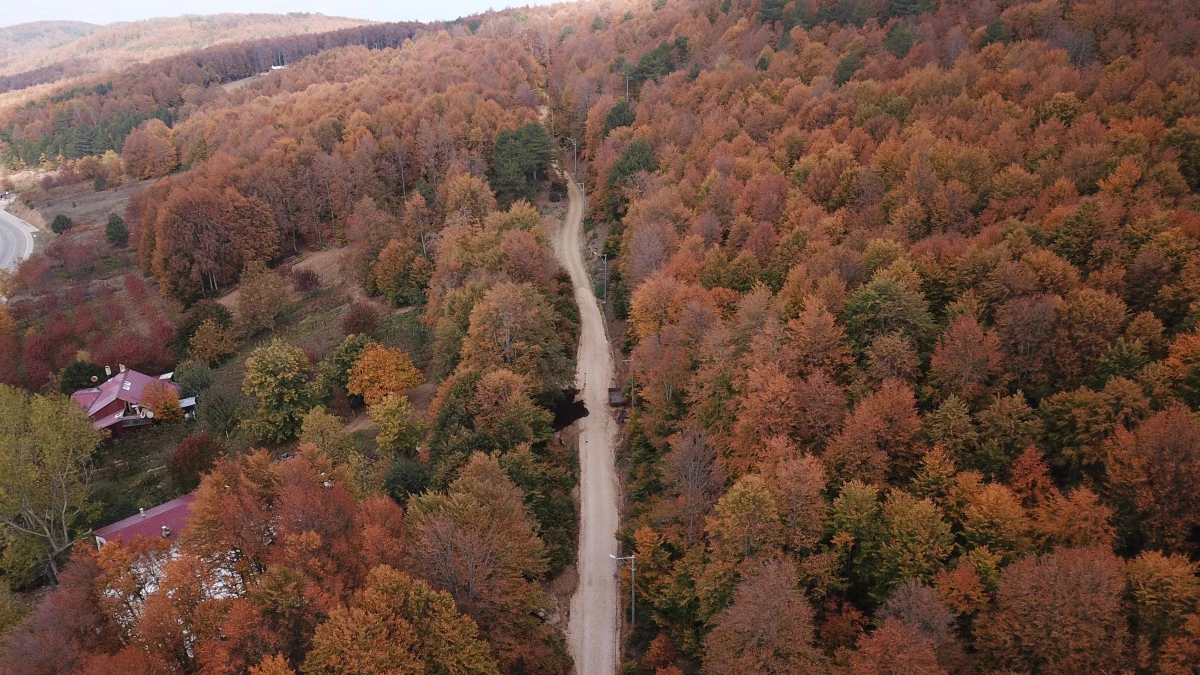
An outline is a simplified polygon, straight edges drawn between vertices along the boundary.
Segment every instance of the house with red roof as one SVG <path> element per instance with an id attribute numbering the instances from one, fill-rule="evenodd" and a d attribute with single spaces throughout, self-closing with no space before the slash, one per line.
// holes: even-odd
<path id="1" fill-rule="evenodd" d="M 155 382 L 163 382 L 179 393 L 180 387 L 171 380 L 172 373 L 154 377 L 120 366 L 119 373 L 98 386 L 75 391 L 70 398 L 81 406 L 92 421 L 94 428 L 107 429 L 116 434 L 128 428 L 152 424 L 154 413 L 143 404 L 143 397 L 148 386 Z M 196 405 L 194 397 L 180 400 L 180 405 L 186 413 Z"/>
<path id="2" fill-rule="evenodd" d="M 92 532 L 98 548 L 111 541 L 120 542 L 125 545 L 131 544 L 139 536 L 147 538 L 162 537 L 174 544 L 186 528 L 191 515 L 192 506 L 196 499 L 194 492 L 149 509 L 141 509 L 139 513 Z"/>

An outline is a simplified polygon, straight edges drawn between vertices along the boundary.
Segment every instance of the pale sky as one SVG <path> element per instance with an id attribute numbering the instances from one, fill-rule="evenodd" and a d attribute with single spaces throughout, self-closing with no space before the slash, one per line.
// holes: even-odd
<path id="1" fill-rule="evenodd" d="M 185 0 L 165 3 L 161 0 L 46 0 L 39 2 L 4 0 L 0 5 L 0 27 L 39 20 L 74 20 L 100 24 L 186 14 L 319 12 L 328 15 L 383 21 L 401 21 L 408 20 L 431 21 L 449 20 L 487 10 L 518 6 L 550 4 L 555 0 L 359 0 Z"/>

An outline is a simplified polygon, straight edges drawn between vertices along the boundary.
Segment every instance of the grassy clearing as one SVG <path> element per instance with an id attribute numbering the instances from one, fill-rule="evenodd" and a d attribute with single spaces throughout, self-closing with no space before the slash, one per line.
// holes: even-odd
<path id="1" fill-rule="evenodd" d="M 201 425 L 194 423 L 151 426 L 117 439 L 100 449 L 98 458 L 101 468 L 95 496 L 99 509 L 93 521 L 97 526 L 110 523 L 178 496 L 181 492 L 171 481 L 164 467 L 175 446 L 189 434 L 201 431 Z M 290 301 L 277 318 L 275 330 L 263 332 L 244 341 L 236 354 L 214 369 L 215 382 L 208 392 L 220 392 L 239 399 L 247 359 L 253 351 L 276 337 L 298 346 L 319 358 L 325 357 L 343 340 L 342 321 L 352 302 L 352 296 L 343 280 L 329 268 L 320 272 L 325 286 L 305 295 L 293 293 Z M 423 309 L 404 308 L 383 311 L 374 337 L 384 344 L 406 350 L 419 368 L 426 368 L 431 360 L 432 330 L 421 323 Z M 243 433 L 236 432 L 225 441 L 232 453 L 266 446 Z M 355 439 L 364 451 L 374 451 L 374 430 L 364 423 L 363 428 L 353 430 Z M 323 260 L 335 260 L 326 251 L 310 256 Z M 271 448 L 280 452 L 290 450 L 294 442 Z M 432 387 L 426 387 L 428 397 L 432 396 Z M 307 256 L 298 266 L 309 261 Z"/>
<path id="2" fill-rule="evenodd" d="M 139 508 L 150 508 L 182 494 L 183 490 L 173 484 L 166 472 L 165 465 L 173 450 L 184 437 L 200 429 L 193 421 L 144 427 L 107 443 L 96 452 L 101 465 L 96 483 L 94 497 L 99 509 L 92 521 L 93 526 L 105 525 L 137 513 Z"/>

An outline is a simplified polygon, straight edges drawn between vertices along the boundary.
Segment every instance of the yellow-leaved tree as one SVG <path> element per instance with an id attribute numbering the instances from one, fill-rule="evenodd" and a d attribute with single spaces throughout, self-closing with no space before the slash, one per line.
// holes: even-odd
<path id="1" fill-rule="evenodd" d="M 201 323 L 191 338 L 189 345 L 189 353 L 192 358 L 207 365 L 214 365 L 221 361 L 224 357 L 236 351 L 237 345 L 232 330 L 224 327 L 212 319 L 207 319 Z"/>
<path id="2" fill-rule="evenodd" d="M 377 343 L 369 343 L 363 350 L 351 368 L 346 390 L 353 395 L 360 395 L 368 405 L 376 405 L 390 394 L 400 394 L 415 387 L 424 381 L 424 376 L 413 364 L 408 354 L 402 350 L 386 347 Z"/>

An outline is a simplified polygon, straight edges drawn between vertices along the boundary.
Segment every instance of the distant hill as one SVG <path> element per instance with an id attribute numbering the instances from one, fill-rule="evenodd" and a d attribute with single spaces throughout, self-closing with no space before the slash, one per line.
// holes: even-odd
<path id="1" fill-rule="evenodd" d="M 60 47 L 73 40 L 85 36 L 103 27 L 95 24 L 73 21 L 38 21 L 0 28 L 0 75 L 30 69 L 16 65 L 31 62 L 56 47 Z M 13 70 L 13 66 L 17 66 L 17 70 Z"/>
<path id="2" fill-rule="evenodd" d="M 82 22 L 50 21 L 27 23 L 0 29 L 0 76 L 14 76 L 13 81 L 24 86 L 111 69 L 222 43 L 297 34 L 325 32 L 365 24 L 362 20 L 305 13 L 284 14 L 243 14 L 189 15 L 99 26 Z"/>

